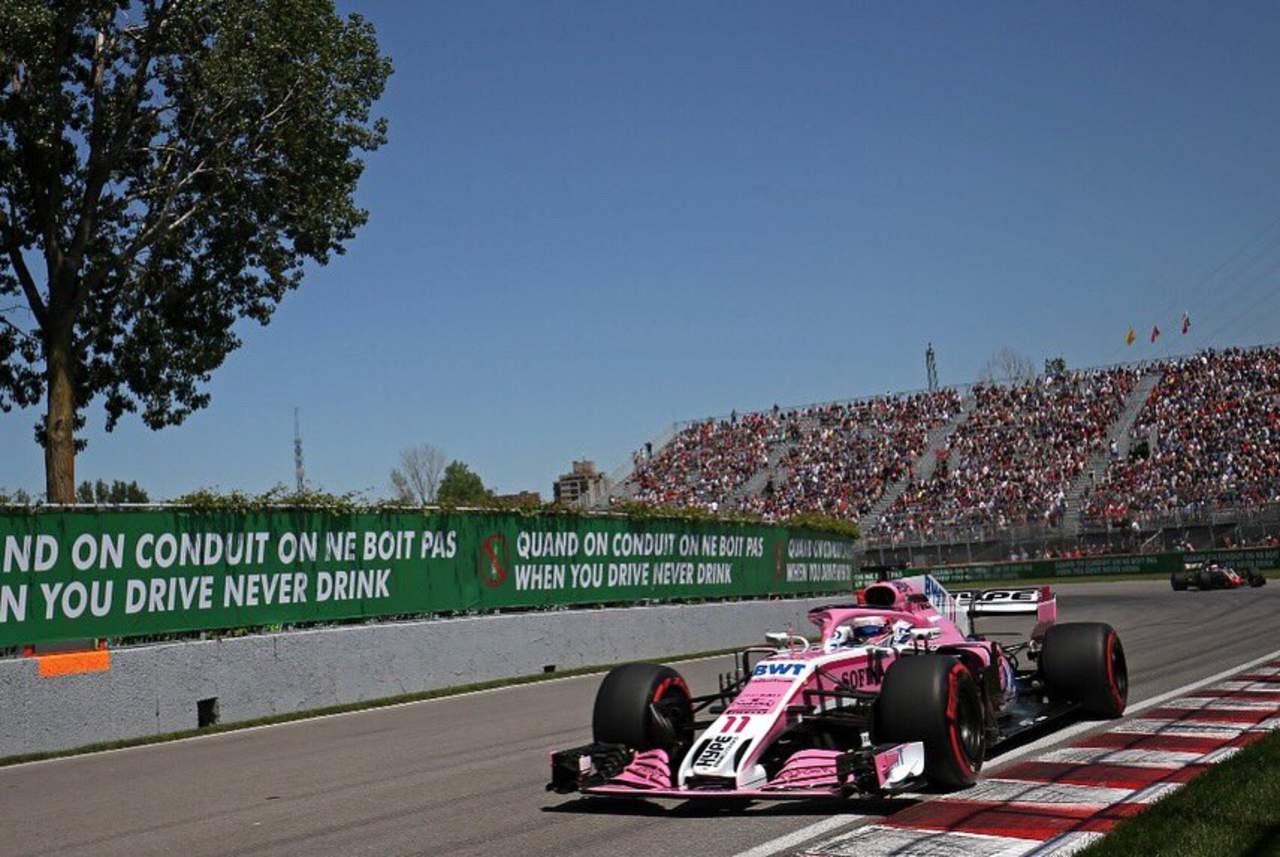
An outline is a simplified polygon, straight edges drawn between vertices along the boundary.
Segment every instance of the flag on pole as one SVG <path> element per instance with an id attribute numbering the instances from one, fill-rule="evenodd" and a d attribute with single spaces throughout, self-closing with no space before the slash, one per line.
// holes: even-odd
<path id="1" fill-rule="evenodd" d="M 1160 335 L 1160 331 L 1157 325 L 1153 325 L 1153 327 L 1150 336 L 1150 342 L 1154 344 Z"/>
<path id="2" fill-rule="evenodd" d="M 1125 340 L 1126 345 L 1132 346 L 1136 340 L 1136 335 L 1133 327 L 1130 327 L 1126 335 Z"/>
<path id="3" fill-rule="evenodd" d="M 1188 312 L 1184 312 L 1181 324 L 1181 334 L 1186 335 L 1191 327 L 1191 320 Z"/>

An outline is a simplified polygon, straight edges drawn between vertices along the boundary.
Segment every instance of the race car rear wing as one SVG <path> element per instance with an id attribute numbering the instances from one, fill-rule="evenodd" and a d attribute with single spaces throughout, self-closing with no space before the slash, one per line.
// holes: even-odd
<path id="1" fill-rule="evenodd" d="M 1039 611 L 1040 605 L 1050 603 L 1056 600 L 1050 586 L 1041 587 L 1011 588 L 957 591 L 954 595 L 960 607 L 969 611 L 970 615 L 1036 615 Z"/>
<path id="2" fill-rule="evenodd" d="M 1034 615 L 1038 621 L 1032 636 L 1037 637 L 1043 634 L 1043 630 L 1056 621 L 1056 598 L 1050 586 L 960 591 L 954 594 L 960 608 L 967 610 L 970 617 L 999 615 L 1003 616 Z"/>

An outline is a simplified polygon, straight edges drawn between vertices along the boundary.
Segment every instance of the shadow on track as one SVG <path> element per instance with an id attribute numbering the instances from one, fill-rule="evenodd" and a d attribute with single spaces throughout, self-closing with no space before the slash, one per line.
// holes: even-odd
<path id="1" fill-rule="evenodd" d="M 619 798 L 588 796 L 569 800 L 561 804 L 544 806 L 543 813 L 648 817 L 712 818 L 728 816 L 781 817 L 830 816 L 836 814 L 886 815 L 913 805 L 919 801 L 906 798 L 818 799 L 769 802 L 757 800 L 712 799 L 679 801 L 675 806 L 664 805 L 653 799 L 623 797 Z"/>

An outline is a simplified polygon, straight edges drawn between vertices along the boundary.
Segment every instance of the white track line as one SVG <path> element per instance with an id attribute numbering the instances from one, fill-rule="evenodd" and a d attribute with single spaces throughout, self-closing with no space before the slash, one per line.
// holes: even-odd
<path id="1" fill-rule="evenodd" d="M 1261 711 L 1272 711 L 1280 706 L 1276 701 L 1258 701 L 1239 698 L 1197 697 L 1183 697 L 1171 701 L 1164 707 L 1180 710 L 1185 710 L 1189 713 L 1195 711 L 1231 711 L 1238 712 Z"/>
<path id="2" fill-rule="evenodd" d="M 1222 680 L 1230 676 L 1280 657 L 1280 649 L 1158 695 L 1127 706 L 1125 716 L 1129 717 L 1195 690 Z M 807 826 L 734 855 L 734 857 L 767 857 L 827 833 L 839 826 L 840 815 Z M 1084 721 L 1050 734 L 1034 742 L 993 758 L 990 762 L 1002 766 L 1103 726 L 1100 721 Z M 854 821 L 865 821 L 869 816 L 855 816 Z"/>
<path id="3" fill-rule="evenodd" d="M 1050 751 L 1038 757 L 1037 761 L 1055 764 L 1089 765 L 1108 764 L 1129 767 L 1163 769 L 1171 771 L 1202 762 L 1207 754 L 1195 752 L 1079 747 L 1065 747 Z"/>
<path id="4" fill-rule="evenodd" d="M 852 814 L 840 814 L 807 826 L 790 834 L 781 836 L 739 853 L 734 857 L 764 857 L 799 845 L 809 840 L 849 824 L 880 818 L 881 816 Z"/>
<path id="5" fill-rule="evenodd" d="M 1027 839 L 960 832 L 896 828 L 879 825 L 869 825 L 854 830 L 823 845 L 823 857 L 895 857 L 899 855 L 939 855 L 947 857 L 1025 857 L 1039 844 Z M 818 852 L 804 852 L 807 856 Z"/>
<path id="6" fill-rule="evenodd" d="M 981 780 L 970 788 L 947 794 L 939 795 L 937 799 L 943 801 L 972 801 L 986 803 L 1009 803 L 1108 807 L 1127 799 L 1138 790 L 1133 788 L 1117 788 L 1061 783 L 1034 782 L 1022 780 L 991 778 Z"/>

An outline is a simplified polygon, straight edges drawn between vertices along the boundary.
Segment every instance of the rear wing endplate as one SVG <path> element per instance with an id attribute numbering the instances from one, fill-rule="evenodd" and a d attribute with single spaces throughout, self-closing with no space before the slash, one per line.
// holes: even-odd
<path id="1" fill-rule="evenodd" d="M 966 605 L 962 605 L 954 595 L 948 592 L 938 580 L 930 575 L 924 575 L 910 579 L 920 587 L 929 601 L 942 617 L 954 624 L 963 636 L 968 637 L 973 631 L 970 615 Z"/>

